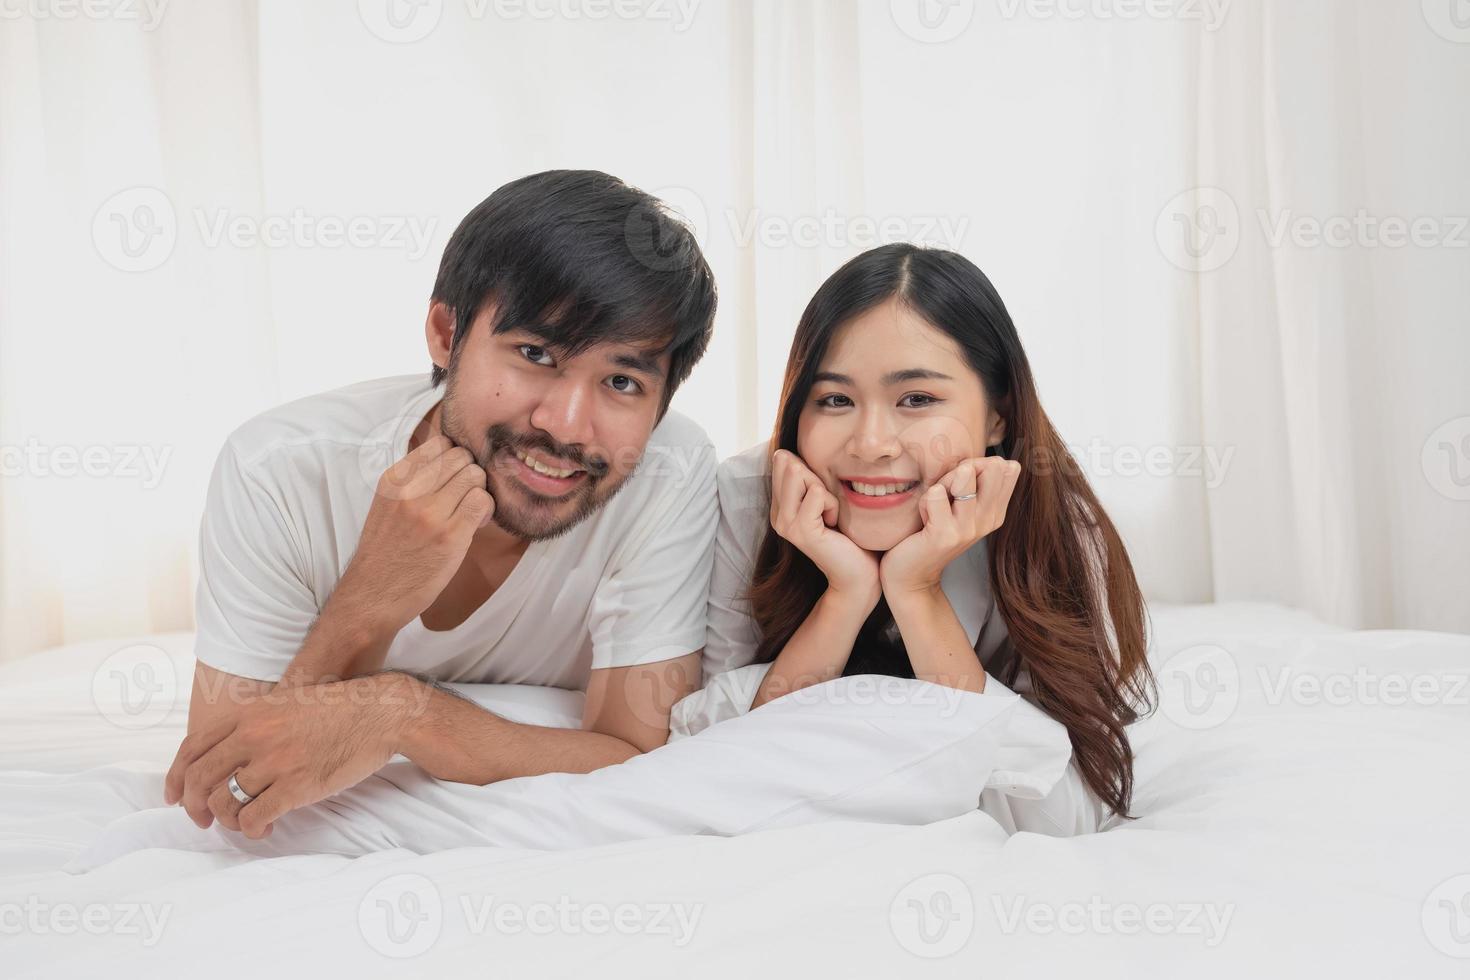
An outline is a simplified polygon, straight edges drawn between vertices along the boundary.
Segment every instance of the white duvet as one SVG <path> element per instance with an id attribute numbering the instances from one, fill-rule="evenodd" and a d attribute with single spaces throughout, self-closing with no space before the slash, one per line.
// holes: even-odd
<path id="1" fill-rule="evenodd" d="M 925 825 L 974 810 L 988 784 L 1035 801 L 1048 796 L 1072 755 L 1065 729 L 998 683 L 978 694 L 900 678 L 865 676 L 836 679 L 776 700 L 751 713 L 716 695 L 725 687 L 718 682 L 680 702 L 680 721 L 668 746 L 586 774 L 552 773 L 477 786 L 436 780 L 407 759 L 396 759 L 356 787 L 277 819 L 270 836 L 254 841 L 217 823 L 200 830 L 180 808 L 155 805 L 112 822 L 65 870 L 82 874 L 145 847 L 198 851 L 240 850 L 267 857 L 324 853 L 355 856 L 401 847 L 422 854 L 469 846 L 564 850 L 682 834 L 735 835 L 829 821 Z M 494 685 L 465 685 L 485 706 L 504 716 L 525 715 L 518 688 Z M 39 777 L 17 791 L 34 810 L 48 809 L 51 794 L 73 792 L 66 780 Z M 578 725 L 580 696 L 565 692 L 568 710 L 538 720 L 540 724 Z M 140 795 L 160 786 L 157 772 L 134 775 Z"/>
<path id="2" fill-rule="evenodd" d="M 0 671 L 0 958 L 5 976 L 257 975 L 610 976 L 715 975 L 1149 976 L 1167 972 L 1201 976 L 1463 977 L 1470 974 L 1470 703 L 1470 639 L 1437 633 L 1343 633 L 1282 609 L 1239 606 L 1154 610 L 1163 710 L 1131 730 L 1137 752 L 1136 822 L 1109 821 L 1100 833 L 1071 837 L 1013 833 L 980 808 L 926 826 L 827 820 L 724 836 L 683 834 L 555 852 L 479 845 L 420 855 L 403 848 L 354 857 L 326 854 L 262 858 L 232 850 L 131 850 L 84 876 L 63 872 L 121 818 L 159 806 L 161 776 L 181 735 L 188 674 L 186 635 L 153 639 L 175 656 L 147 680 L 169 704 L 150 713 L 109 699 L 108 680 L 140 660 L 102 643 L 31 658 Z"/>

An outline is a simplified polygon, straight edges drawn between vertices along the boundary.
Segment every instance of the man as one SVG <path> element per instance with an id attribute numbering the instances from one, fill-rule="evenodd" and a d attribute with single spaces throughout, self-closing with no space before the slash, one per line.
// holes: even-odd
<path id="1" fill-rule="evenodd" d="M 425 324 L 433 373 L 360 383 L 277 407 L 233 431 L 216 462 L 202 523 L 196 668 L 186 737 L 166 778 L 165 800 L 182 803 L 193 820 L 263 837 L 278 816 L 355 785 L 400 753 L 439 778 L 476 784 L 551 771 L 583 772 L 616 763 L 665 743 L 672 704 L 697 687 L 717 515 L 714 450 L 700 427 L 669 409 L 670 398 L 708 346 L 716 303 L 713 277 L 690 231 L 648 195 L 596 171 L 554 171 L 522 178 L 499 189 L 464 218 L 445 248 Z M 586 690 L 581 731 L 511 724 L 435 681 L 506 682 Z"/>

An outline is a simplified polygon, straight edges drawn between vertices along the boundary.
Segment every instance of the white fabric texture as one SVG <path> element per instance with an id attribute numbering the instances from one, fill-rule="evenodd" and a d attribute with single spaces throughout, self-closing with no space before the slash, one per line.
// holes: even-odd
<path id="1" fill-rule="evenodd" d="M 154 678 L 189 675 L 189 635 L 113 637 L 0 666 L 0 905 L 10 909 L 2 956 L 6 980 L 189 976 L 208 963 L 211 978 L 468 976 L 540 977 L 764 976 L 950 976 L 1239 979 L 1260 976 L 1463 980 L 1470 934 L 1455 917 L 1470 859 L 1464 816 L 1470 809 L 1470 715 L 1465 706 L 1470 637 L 1420 632 L 1335 630 L 1300 612 L 1254 604 L 1176 608 L 1153 606 L 1162 710 L 1128 730 L 1137 749 L 1135 821 L 1110 820 L 1100 833 L 1068 837 L 1007 833 L 979 809 L 926 827 L 829 821 L 729 837 L 704 835 L 641 840 L 568 853 L 476 847 L 420 855 L 412 847 L 358 858 L 324 854 L 261 859 L 232 849 L 209 853 L 162 849 L 137 852 L 82 876 L 60 870 L 121 816 L 162 805 L 162 776 L 184 731 L 189 686 L 175 684 L 150 727 L 121 728 L 115 689 L 95 686 L 117 648 L 146 643 L 161 655 Z M 523 916 L 563 902 L 573 910 L 569 926 L 534 931 Z M 592 929 L 594 912 L 643 910 L 638 930 Z M 1200 715 L 1191 679 L 1216 685 L 1227 698 Z M 496 912 L 505 907 L 523 912 L 522 929 L 495 928 Z M 676 935 L 666 927 L 679 909 L 694 926 Z M 72 930 L 30 927 L 33 906 L 41 924 L 71 921 Z M 1206 674 L 1192 657 L 1214 653 L 1217 670 Z M 416 930 L 395 910 L 422 912 Z"/>
<path id="2" fill-rule="evenodd" d="M 1096 832 L 1103 822 L 1104 807 L 1088 789 L 1073 761 L 1067 729 L 1027 700 L 1020 697 L 1010 712 L 1003 736 L 995 742 L 993 764 L 980 795 L 979 806 L 1009 833 L 1024 831 L 1063 837 Z M 710 726 L 747 713 L 771 663 L 740 666 L 706 679 L 705 687 L 675 703 L 671 715 L 670 743 L 697 734 Z M 993 677 L 987 677 L 986 694 L 1014 696 L 1014 692 Z M 936 686 L 935 696 L 943 698 L 966 693 Z M 864 683 L 882 685 L 893 679 L 864 675 Z"/>
<path id="3" fill-rule="evenodd" d="M 609 503 L 561 536 L 531 543 L 505 582 L 463 622 L 449 631 L 429 630 L 418 616 L 395 636 L 384 665 L 429 674 L 439 680 L 584 688 L 589 670 L 669 660 L 701 649 L 716 513 L 714 451 L 700 427 L 671 410 L 654 430 L 638 468 Z M 274 408 L 233 431 L 221 451 L 207 496 L 201 530 L 201 573 L 196 604 L 198 660 L 227 673 L 265 680 L 279 679 L 354 554 L 382 472 L 407 453 L 411 433 L 444 394 L 421 374 L 358 383 Z"/>
<path id="4" fill-rule="evenodd" d="M 974 810 L 1004 741 L 1018 695 L 958 691 L 918 680 L 867 676 L 837 679 L 799 691 L 623 763 L 583 774 L 551 773 L 478 786 L 436 780 L 408 760 L 391 762 L 371 778 L 314 806 L 286 813 L 267 837 L 253 841 L 216 823 L 201 831 L 179 807 L 144 810 L 111 824 L 69 870 L 83 872 L 142 848 L 217 850 L 231 846 L 262 856 L 320 853 L 358 855 L 401 847 L 424 853 L 458 847 L 487 846 L 564 850 L 677 834 L 734 835 L 832 820 L 925 825 Z M 1038 767 L 1048 763 L 1055 781 L 1068 755 L 1053 748 L 1034 759 Z"/>
<path id="5" fill-rule="evenodd" d="M 1446 238 L 1470 208 L 1470 126 L 1437 94 L 1470 91 L 1470 62 L 1447 0 L 1234 0 L 1218 24 L 1199 14 L 1219 4 L 928 4 L 956 29 L 929 44 L 898 16 L 913 5 L 825 0 L 703 0 L 687 23 L 663 3 L 664 17 L 471 17 L 475 4 L 413 4 L 436 22 L 410 44 L 384 39 L 363 18 L 384 3 L 169 4 L 158 24 L 36 14 L 21 3 L 0 24 L 0 445 L 9 455 L 0 489 L 0 659 L 90 638 L 191 629 L 198 519 L 215 454 L 230 429 L 273 404 L 363 379 L 428 369 L 421 324 L 439 253 L 456 222 L 498 183 L 551 166 L 599 167 L 668 197 L 701 225 L 722 301 L 712 349 L 674 404 L 708 430 L 722 458 L 770 433 L 791 332 L 805 302 L 842 260 L 879 241 L 903 236 L 956 247 L 989 273 L 1019 325 L 1048 413 L 1090 472 L 1153 601 L 1264 599 L 1302 606 L 1339 625 L 1469 630 L 1470 467 L 1466 249 L 1453 245 L 1273 246 L 1264 230 L 1280 218 L 1433 218 Z M 1234 257 L 1208 272 L 1178 267 L 1172 200 L 1194 188 L 1219 186 L 1235 205 Z M 128 228 L 137 251 L 150 214 L 165 231 L 153 266 L 129 272 L 109 262 Z M 221 220 L 253 226 L 301 213 L 309 232 L 267 242 L 215 234 Z M 111 453 L 102 475 L 63 475 L 66 451 Z M 366 240 L 328 243 L 319 223 L 367 218 Z"/>

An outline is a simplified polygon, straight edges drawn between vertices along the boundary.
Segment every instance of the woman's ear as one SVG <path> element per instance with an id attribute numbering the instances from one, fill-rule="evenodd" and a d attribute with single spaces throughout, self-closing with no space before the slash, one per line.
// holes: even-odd
<path id="1" fill-rule="evenodd" d="M 993 407 L 989 412 L 987 424 L 986 447 L 991 448 L 999 446 L 1004 440 L 1006 432 L 1006 420 Z"/>

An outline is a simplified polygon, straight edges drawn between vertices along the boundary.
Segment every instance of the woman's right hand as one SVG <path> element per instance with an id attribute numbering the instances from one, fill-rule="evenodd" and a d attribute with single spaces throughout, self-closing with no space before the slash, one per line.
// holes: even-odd
<path id="1" fill-rule="evenodd" d="M 775 532 L 810 558 L 827 579 L 829 589 L 857 603 L 863 603 L 868 612 L 875 608 L 882 594 L 878 556 L 863 549 L 835 528 L 840 503 L 798 456 L 783 449 L 774 452 L 772 459 L 771 525 Z"/>

